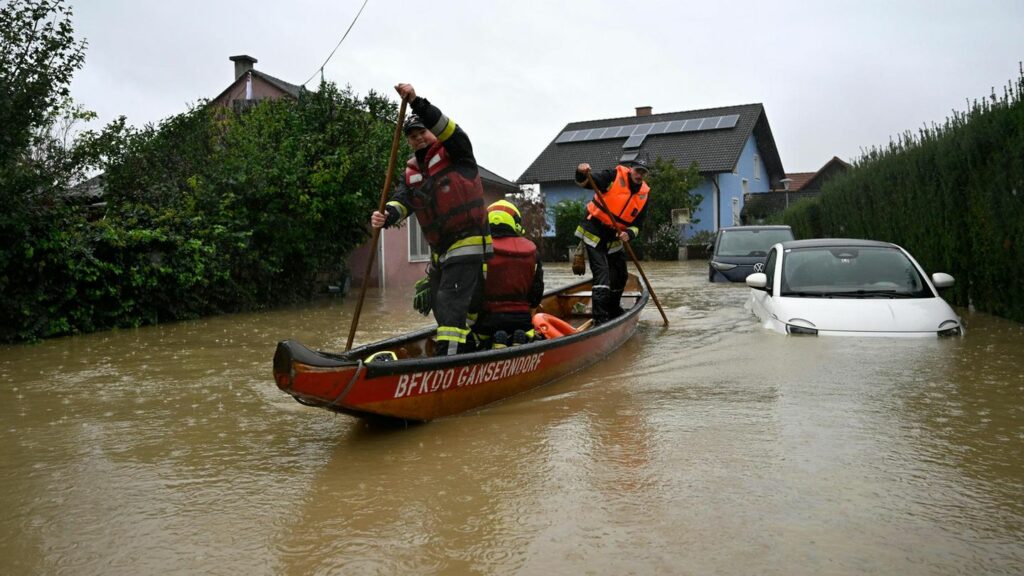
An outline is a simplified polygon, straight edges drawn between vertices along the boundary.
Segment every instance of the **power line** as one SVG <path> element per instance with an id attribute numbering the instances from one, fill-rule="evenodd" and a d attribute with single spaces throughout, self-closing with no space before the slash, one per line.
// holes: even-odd
<path id="1" fill-rule="evenodd" d="M 335 47 L 321 66 L 301 85 L 304 86 L 310 82 L 316 75 L 318 71 L 322 77 L 323 69 L 330 60 L 346 38 L 361 14 L 368 2 L 368 0 L 364 0 L 364 2 L 346 31 Z"/>

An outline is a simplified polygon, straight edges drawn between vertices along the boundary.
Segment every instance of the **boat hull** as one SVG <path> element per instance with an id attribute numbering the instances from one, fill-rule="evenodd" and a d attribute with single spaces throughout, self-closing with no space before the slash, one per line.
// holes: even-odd
<path id="1" fill-rule="evenodd" d="M 404 336 L 355 349 L 345 354 L 333 354 L 310 350 L 298 342 L 287 340 L 278 344 L 274 360 L 274 373 L 277 386 L 302 403 L 356 416 L 381 416 L 420 421 L 427 421 L 468 411 L 546 384 L 601 360 L 631 337 L 637 327 L 640 313 L 648 298 L 646 289 L 635 292 L 634 303 L 625 314 L 608 323 L 567 336 L 506 348 L 445 357 L 426 357 L 433 329 L 426 329 Z M 553 311 L 574 309 L 590 299 L 579 289 L 590 287 L 581 283 L 546 295 L 544 310 Z M 400 360 L 385 362 L 362 361 L 376 351 L 397 350 Z M 630 278 L 634 288 L 641 288 L 634 278 Z"/>

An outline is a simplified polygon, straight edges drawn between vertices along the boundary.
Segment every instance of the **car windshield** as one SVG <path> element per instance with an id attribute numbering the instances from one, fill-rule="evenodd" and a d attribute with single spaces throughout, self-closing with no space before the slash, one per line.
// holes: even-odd
<path id="1" fill-rule="evenodd" d="M 782 274 L 782 296 L 810 297 L 895 298 L 920 298 L 933 296 L 913 262 L 899 249 L 886 247 L 831 247 L 802 248 L 786 250 Z"/>
<path id="2" fill-rule="evenodd" d="M 714 256 L 736 257 L 759 256 L 765 256 L 771 246 L 777 243 L 793 240 L 794 238 L 790 229 L 784 229 L 723 230 Z"/>

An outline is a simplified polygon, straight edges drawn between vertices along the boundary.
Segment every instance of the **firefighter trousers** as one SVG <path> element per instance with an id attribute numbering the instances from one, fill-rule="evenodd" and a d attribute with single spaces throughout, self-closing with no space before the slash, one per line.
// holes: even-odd
<path id="1" fill-rule="evenodd" d="M 624 250 L 620 248 L 610 253 L 604 248 L 603 243 L 598 247 L 586 246 L 588 259 L 590 264 L 592 275 L 592 304 L 593 316 L 595 325 L 599 325 L 624 313 L 620 304 L 622 295 L 627 279 L 627 265 Z"/>
<path id="2" fill-rule="evenodd" d="M 483 278 L 483 256 L 476 258 L 461 258 L 449 260 L 440 264 L 440 275 L 433 307 L 435 319 L 438 325 L 434 354 L 441 355 L 454 354 L 467 349 L 467 338 L 470 332 L 468 318 L 479 310 L 482 296 Z"/>

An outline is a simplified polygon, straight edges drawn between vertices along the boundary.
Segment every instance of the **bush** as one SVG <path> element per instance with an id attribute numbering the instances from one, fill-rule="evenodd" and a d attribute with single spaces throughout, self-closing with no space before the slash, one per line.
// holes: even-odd
<path id="1" fill-rule="evenodd" d="M 679 244 L 678 236 L 679 232 L 677 227 L 671 224 L 666 223 L 661 225 L 655 230 L 647 236 L 646 249 L 646 254 L 651 258 L 657 260 L 664 260 L 671 261 L 678 260 Z"/>
<path id="2" fill-rule="evenodd" d="M 586 206 L 584 202 L 573 200 L 564 200 L 553 207 L 555 228 L 555 239 L 556 249 L 566 253 L 569 248 L 574 246 L 579 242 L 574 233 L 586 214 Z"/>

